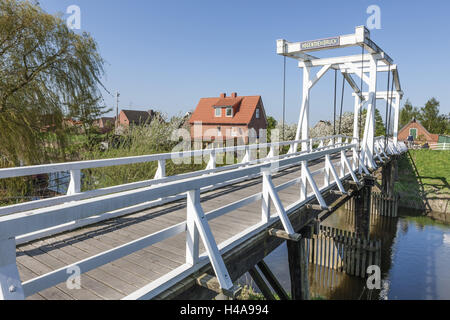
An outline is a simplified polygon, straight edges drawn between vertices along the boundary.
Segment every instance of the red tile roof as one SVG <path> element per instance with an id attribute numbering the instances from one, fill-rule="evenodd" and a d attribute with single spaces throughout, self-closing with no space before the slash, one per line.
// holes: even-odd
<path id="1" fill-rule="evenodd" d="M 204 98 L 200 99 L 199 103 L 191 117 L 189 122 L 192 124 L 195 122 L 203 122 L 203 124 L 249 124 L 253 117 L 256 108 L 261 100 L 261 96 L 242 96 L 234 98 L 232 97 L 223 98 L 219 97 L 209 98 Z M 215 117 L 215 108 L 220 106 L 224 107 L 227 106 L 232 106 L 234 110 L 233 113 L 233 117 L 226 117 L 224 111 L 221 117 Z M 260 114 L 263 114 L 262 109 Z"/>

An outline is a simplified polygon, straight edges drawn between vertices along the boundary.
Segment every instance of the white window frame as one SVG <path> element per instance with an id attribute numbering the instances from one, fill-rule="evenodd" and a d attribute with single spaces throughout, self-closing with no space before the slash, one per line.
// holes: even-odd
<path id="1" fill-rule="evenodd" d="M 222 117 L 222 108 L 215 108 L 215 117 Z M 219 113 L 218 115 L 218 111 L 219 109 Z"/>
<path id="2" fill-rule="evenodd" d="M 226 110 L 226 114 L 225 112 L 226 116 L 227 117 L 233 117 L 233 108 L 231 107 L 227 107 Z M 231 113 L 229 116 L 228 113 L 229 109 L 231 112 Z"/>

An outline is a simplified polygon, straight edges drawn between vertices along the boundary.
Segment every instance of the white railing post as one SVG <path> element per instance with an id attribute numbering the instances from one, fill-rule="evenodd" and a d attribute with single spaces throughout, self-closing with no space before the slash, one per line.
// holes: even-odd
<path id="1" fill-rule="evenodd" d="M 215 169 L 216 167 L 216 153 L 213 149 L 213 151 L 211 151 L 209 160 L 208 164 L 206 168 L 206 170 Z"/>
<path id="2" fill-rule="evenodd" d="M 262 172 L 263 177 L 262 190 L 262 222 L 264 223 L 268 223 L 270 218 L 270 194 L 269 189 L 270 191 L 269 179 L 271 178 L 271 174 L 270 170 L 267 170 Z"/>
<path id="3" fill-rule="evenodd" d="M 330 168 L 328 164 L 329 159 L 330 161 L 330 156 L 328 153 L 325 157 L 326 161 L 325 160 L 324 173 L 324 186 L 327 187 L 330 185 Z"/>
<path id="4" fill-rule="evenodd" d="M 25 298 L 23 289 L 16 263 L 16 243 L 14 238 L 10 239 L 6 239 L 0 240 L 0 300 L 24 300 Z"/>
<path id="5" fill-rule="evenodd" d="M 187 192 L 187 204 L 186 237 L 186 263 L 190 265 L 194 265 L 198 262 L 199 258 L 199 236 L 198 229 L 195 223 L 195 217 L 194 219 L 195 211 L 195 204 L 200 202 L 200 192 Z"/>
<path id="6" fill-rule="evenodd" d="M 270 148 L 269 155 L 268 153 L 267 158 L 270 158 L 268 159 L 275 157 L 275 147 L 271 145 Z"/>
<path id="7" fill-rule="evenodd" d="M 164 160 L 158 160 L 158 168 L 156 173 L 154 179 L 161 179 L 165 177 L 166 177 L 166 161 Z"/>
<path id="8" fill-rule="evenodd" d="M 308 164 L 306 161 L 302 161 L 301 164 L 301 174 L 300 193 L 300 201 L 302 201 L 306 200 L 307 194 L 307 175 L 306 171 L 308 166 Z"/>
<path id="9" fill-rule="evenodd" d="M 276 209 L 278 215 L 286 232 L 291 235 L 295 233 L 295 232 L 285 210 L 274 185 L 271 177 L 270 172 L 263 171 L 264 183 L 266 187 L 266 191 L 267 189 L 272 200 Z"/>
<path id="10" fill-rule="evenodd" d="M 69 186 L 67 191 L 67 195 L 72 195 L 77 194 L 81 192 L 81 170 L 71 170 L 70 173 L 70 181 Z"/>
<path id="11" fill-rule="evenodd" d="M 341 154 L 340 169 L 340 178 L 344 178 L 345 174 L 345 161 L 344 159 L 346 156 L 344 149 L 342 152 L 341 150 Z"/>
<path id="12" fill-rule="evenodd" d="M 200 203 L 200 189 L 187 191 L 187 196 L 190 208 L 188 214 L 194 222 L 197 228 L 199 235 L 202 240 L 214 271 L 222 289 L 229 290 L 233 288 L 233 284 L 228 272 L 213 235 L 204 212 Z M 195 247 L 193 251 L 195 255 Z"/>
<path id="13" fill-rule="evenodd" d="M 245 154 L 244 158 L 243 158 L 241 163 L 245 163 L 250 161 L 250 152 L 249 147 L 247 144 L 245 147 Z"/>

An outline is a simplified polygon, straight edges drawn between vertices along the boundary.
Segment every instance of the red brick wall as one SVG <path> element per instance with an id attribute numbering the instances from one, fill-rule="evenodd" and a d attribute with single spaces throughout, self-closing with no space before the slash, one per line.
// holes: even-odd
<path id="1" fill-rule="evenodd" d="M 124 126 L 129 126 L 129 122 L 127 117 L 126 117 L 125 113 L 121 112 L 119 115 L 119 125 Z"/>
<path id="2" fill-rule="evenodd" d="M 417 136 L 416 140 L 418 140 L 420 136 L 423 136 L 426 142 L 431 143 L 437 143 L 438 141 L 438 135 L 431 134 L 423 128 L 423 126 L 416 122 L 409 123 L 406 127 L 402 128 L 398 135 L 398 140 L 401 141 L 406 141 L 408 137 L 410 134 L 410 129 L 416 129 L 417 131 Z"/>

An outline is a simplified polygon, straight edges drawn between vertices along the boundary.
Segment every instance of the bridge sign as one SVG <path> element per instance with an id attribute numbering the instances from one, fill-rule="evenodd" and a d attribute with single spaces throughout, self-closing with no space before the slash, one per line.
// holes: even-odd
<path id="1" fill-rule="evenodd" d="M 303 42 L 300 43 L 301 50 L 308 50 L 324 48 L 331 47 L 336 47 L 340 45 L 340 37 L 335 37 L 333 38 L 322 39 Z"/>

